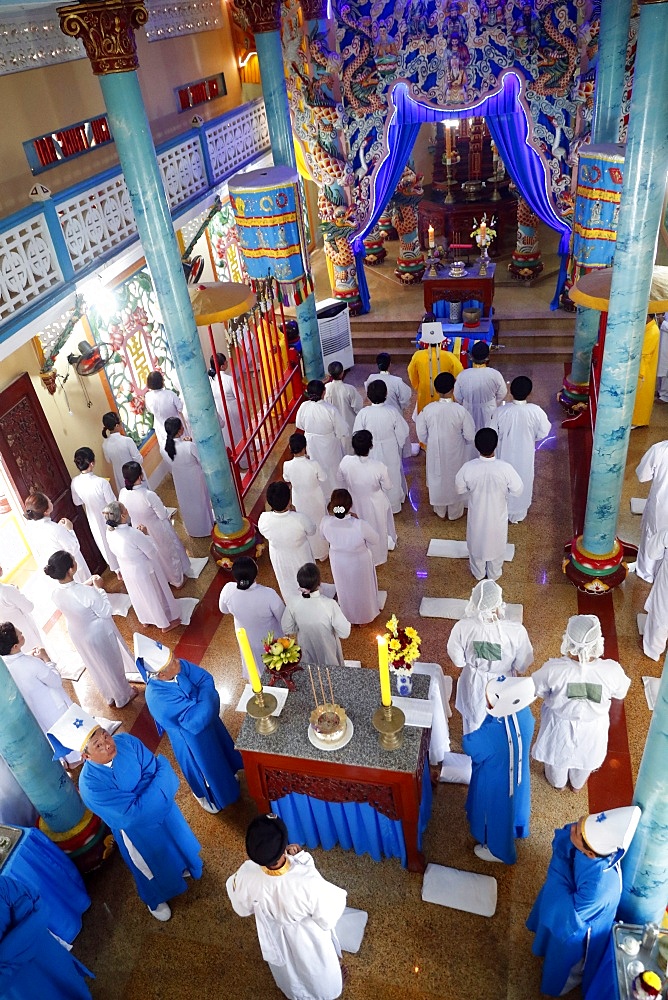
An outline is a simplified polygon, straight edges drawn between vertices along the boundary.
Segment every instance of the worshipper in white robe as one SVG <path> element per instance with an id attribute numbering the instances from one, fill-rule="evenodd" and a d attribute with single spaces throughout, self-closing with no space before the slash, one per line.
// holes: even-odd
<path id="1" fill-rule="evenodd" d="M 644 606 L 648 614 L 643 635 L 643 647 L 645 655 L 656 661 L 660 660 L 665 650 L 668 639 L 668 529 L 664 529 L 649 537 L 646 546 L 647 557 L 654 561 L 656 567 L 653 584 Z"/>
<path id="2" fill-rule="evenodd" d="M 131 525 L 127 508 L 116 500 L 108 505 L 104 511 L 109 533 L 109 544 L 118 559 L 126 588 L 138 620 L 145 625 L 156 625 L 166 632 L 181 625 L 181 602 L 173 597 L 166 577 L 159 562 L 156 545 L 143 526 L 136 528 Z"/>
<path id="3" fill-rule="evenodd" d="M 258 520 L 258 528 L 269 544 L 269 556 L 283 599 L 287 605 L 290 598 L 301 594 L 297 581 L 297 572 L 303 564 L 314 561 L 309 539 L 315 534 L 316 526 L 306 515 L 288 509 L 290 504 L 290 486 L 281 480 L 270 484 L 267 489 L 266 497 L 270 510 L 261 514 Z"/>
<path id="4" fill-rule="evenodd" d="M 185 434 L 185 427 L 179 418 L 170 418 L 165 422 L 166 438 L 163 453 L 168 457 L 167 465 L 172 475 L 180 512 L 186 530 L 191 537 L 208 537 L 214 524 L 214 520 L 211 501 L 196 446 Z"/>
<path id="5" fill-rule="evenodd" d="M 35 826 L 38 818 L 38 813 L 18 783 L 7 763 L 0 756 L 0 823 L 18 826 L 30 827 Z"/>
<path id="6" fill-rule="evenodd" d="M 392 360 L 391 356 L 385 352 L 381 352 L 376 358 L 378 372 L 368 377 L 363 384 L 366 391 L 370 383 L 379 380 L 384 382 L 387 388 L 387 403 L 395 408 L 403 417 L 403 412 L 410 402 L 412 395 L 412 389 L 398 376 L 390 374 L 389 370 Z M 411 457 L 413 451 L 409 435 L 401 452 L 403 458 Z M 419 445 L 415 445 L 415 455 L 419 450 Z"/>
<path id="7" fill-rule="evenodd" d="M 302 566 L 297 574 L 297 581 L 302 594 L 289 600 L 282 618 L 282 629 L 284 634 L 297 636 L 297 642 L 301 649 L 302 658 L 305 663 L 316 664 L 324 666 L 345 665 L 340 639 L 350 637 L 351 623 L 347 620 L 336 601 L 321 594 L 319 589 L 321 581 L 320 573 L 315 563 L 310 562 Z"/>
<path id="8" fill-rule="evenodd" d="M 346 907 L 346 892 L 323 879 L 315 867 L 312 856 L 295 844 L 288 844 L 287 827 L 277 815 L 258 815 L 251 821 L 246 834 L 246 850 L 249 858 L 227 882 L 226 887 L 233 909 L 240 917 L 254 916 L 262 955 L 269 967 L 277 986 L 288 1000 L 338 1000 L 344 987 L 340 962 L 341 950 L 334 930 Z"/>
<path id="9" fill-rule="evenodd" d="M 286 607 L 283 601 L 273 588 L 261 585 L 256 582 L 258 571 L 257 563 L 251 557 L 243 556 L 235 559 L 231 571 L 235 581 L 225 584 L 219 597 L 219 609 L 222 614 L 228 613 L 233 615 L 235 632 L 241 628 L 245 629 L 253 656 L 258 669 L 262 669 L 262 655 L 264 651 L 264 639 L 270 631 L 276 636 L 281 634 L 281 620 Z M 241 654 L 242 677 L 249 679 L 245 658 Z"/>
<path id="10" fill-rule="evenodd" d="M 639 482 L 652 482 L 642 517 L 637 562 L 629 564 L 629 569 L 635 571 L 637 575 L 649 583 L 653 582 L 657 564 L 656 560 L 650 558 L 647 553 L 647 544 L 651 536 L 668 527 L 668 440 L 659 442 L 649 448 L 636 468 L 636 475 Z"/>
<path id="11" fill-rule="evenodd" d="M 292 504 L 297 512 L 305 514 L 316 526 L 316 533 L 309 539 L 314 558 L 321 561 L 328 557 L 329 546 L 319 530 L 319 525 L 326 513 L 326 501 L 321 484 L 327 483 L 327 476 L 319 464 L 308 458 L 306 438 L 304 434 L 298 432 L 290 436 L 288 446 L 293 458 L 283 464 L 283 480 L 292 486 Z"/>
<path id="12" fill-rule="evenodd" d="M 464 464 L 455 477 L 455 484 L 458 494 L 468 497 L 468 510 L 466 539 L 469 553 L 469 563 L 472 575 L 480 581 L 485 576 L 495 581 L 502 573 L 508 533 L 508 521 L 507 502 L 509 495 L 519 496 L 524 488 L 521 479 L 509 463 L 498 460 L 494 454 L 498 439 L 495 431 L 490 428 L 483 428 L 476 433 L 474 442 L 480 457 Z"/>
<path id="13" fill-rule="evenodd" d="M 488 367 L 489 357 L 489 347 L 484 341 L 476 341 L 471 350 L 472 366 L 457 375 L 454 392 L 454 399 L 464 406 L 472 416 L 476 431 L 489 426 L 493 414 L 497 406 L 507 397 L 507 386 L 503 376 L 496 370 Z M 474 448 L 469 448 L 469 456 L 474 457 Z"/>
<path id="14" fill-rule="evenodd" d="M 63 688 L 63 681 L 55 666 L 43 648 L 36 648 L 29 655 L 20 651 L 25 642 L 22 633 L 10 622 L 1 622 L 0 627 L 0 653 L 13 679 L 20 691 L 27 705 L 43 732 L 46 733 L 51 724 L 63 714 L 73 703 Z"/>
<path id="15" fill-rule="evenodd" d="M 44 645 L 44 638 L 32 615 L 34 604 L 14 585 L 0 583 L 0 620 L 10 621 L 22 632 L 25 642 L 25 652 Z M 0 577 L 4 574 L 0 565 Z"/>
<path id="16" fill-rule="evenodd" d="M 660 338 L 659 355 L 657 369 L 657 381 L 658 399 L 662 402 L 668 402 L 668 313 L 664 313 L 660 328 Z"/>
<path id="17" fill-rule="evenodd" d="M 83 447 L 75 450 L 74 461 L 81 474 L 73 478 L 71 485 L 72 501 L 78 506 L 84 505 L 87 518 L 95 543 L 112 572 L 118 573 L 118 562 L 108 547 L 106 536 L 106 526 L 101 512 L 106 505 L 117 498 L 108 480 L 94 474 L 95 462 L 95 454 L 89 447 Z"/>
<path id="18" fill-rule="evenodd" d="M 122 472 L 123 464 L 133 460 L 143 466 L 143 459 L 134 441 L 128 436 L 122 433 L 122 424 L 117 413 L 109 411 L 102 417 L 103 427 L 102 434 L 103 438 L 102 449 L 105 460 L 112 466 L 116 495 L 124 487 L 124 480 Z"/>
<path id="19" fill-rule="evenodd" d="M 348 489 L 338 489 L 333 492 L 328 508 L 329 514 L 321 521 L 320 529 L 330 545 L 330 563 L 339 605 L 344 616 L 351 624 L 358 625 L 368 624 L 378 616 L 380 609 L 378 587 L 372 547 L 378 543 L 378 534 L 371 525 L 362 519 L 351 515 L 352 497 Z"/>
<path id="20" fill-rule="evenodd" d="M 438 401 L 428 404 L 417 417 L 416 429 L 419 440 L 426 446 L 426 476 L 430 502 L 437 516 L 455 521 L 464 515 L 464 503 L 455 486 L 455 476 L 468 457 L 467 445 L 473 442 L 475 435 L 473 419 L 466 409 L 454 400 L 453 393 L 456 378 L 450 373 L 442 372 L 434 380 L 434 388 L 440 397 Z"/>
<path id="21" fill-rule="evenodd" d="M 241 386 L 237 387 L 232 376 L 229 372 L 229 365 L 227 357 L 221 352 L 217 352 L 215 356 L 211 355 L 208 373 L 210 378 L 214 401 L 226 446 L 233 449 L 243 440 L 244 432 L 241 417 L 239 412 L 240 408 L 246 414 L 246 402 Z M 240 462 L 240 469 L 248 469 L 248 463 L 244 456 Z M 222 387 L 222 393 L 216 370 L 216 360 L 218 365 Z M 227 406 L 227 416 L 225 410 Z"/>
<path id="22" fill-rule="evenodd" d="M 340 362 L 334 361 L 328 365 L 328 373 L 330 380 L 326 383 L 325 392 L 325 401 L 336 408 L 346 424 L 348 431 L 345 441 L 344 454 L 352 454 L 350 441 L 356 416 L 362 408 L 363 404 L 362 398 L 357 390 L 344 382 L 344 368 Z"/>
<path id="23" fill-rule="evenodd" d="M 543 762 L 547 781 L 555 788 L 564 788 L 569 780 L 574 790 L 582 788 L 592 772 L 601 766 L 607 753 L 611 699 L 625 699 L 631 682 L 617 661 L 603 658 L 604 642 L 599 619 L 594 615 L 578 615 L 570 618 L 561 645 L 562 657 L 550 659 L 532 675 L 537 696 L 543 700 L 539 733 L 532 750 L 532 758 Z"/>
<path id="24" fill-rule="evenodd" d="M 400 513 L 402 504 L 406 498 L 407 486 L 402 465 L 402 451 L 409 434 L 408 425 L 401 414 L 386 402 L 387 388 L 384 382 L 374 381 L 368 386 L 367 395 L 372 405 L 361 410 L 355 419 L 354 432 L 361 430 L 369 430 L 374 438 L 370 456 L 373 460 L 380 461 L 386 466 L 392 486 L 388 496 L 393 514 Z"/>
<path id="25" fill-rule="evenodd" d="M 325 385 L 321 380 L 313 380 L 308 383 L 306 390 L 307 398 L 300 406 L 295 421 L 297 429 L 305 432 L 309 456 L 320 465 L 327 477 L 324 493 L 327 498 L 336 486 L 336 471 L 345 453 L 344 448 L 348 432 L 347 425 L 336 408 L 324 401 Z"/>
<path id="26" fill-rule="evenodd" d="M 462 671 L 457 686 L 455 705 L 462 717 L 464 734 L 476 731 L 485 720 L 487 713 L 485 692 L 488 682 L 500 675 L 516 676 L 524 673 L 533 662 L 533 650 L 526 628 L 519 622 L 505 620 L 505 606 L 501 588 L 491 580 L 481 580 L 473 589 L 463 618 L 455 623 L 447 643 L 447 652 L 455 667 Z"/>
<path id="27" fill-rule="evenodd" d="M 389 496 L 392 484 L 386 466 L 382 463 L 374 460 L 369 457 L 373 442 L 372 434 L 367 430 L 360 430 L 353 435 L 352 444 L 354 455 L 344 457 L 339 467 L 338 477 L 341 485 L 349 491 L 353 500 L 353 510 L 356 515 L 367 522 L 374 530 L 379 537 L 372 547 L 375 567 L 387 561 L 388 549 L 394 549 L 397 537 Z"/>
<path id="28" fill-rule="evenodd" d="M 183 586 L 186 577 L 194 577 L 189 557 L 170 520 L 168 512 L 162 501 L 156 493 L 149 489 L 144 477 L 142 467 L 137 463 L 131 462 L 125 464 L 123 469 L 126 486 L 120 491 L 119 500 L 127 509 L 133 524 L 146 526 L 149 535 L 156 544 L 158 559 L 170 585 L 178 589 Z"/>
<path id="29" fill-rule="evenodd" d="M 180 419 L 185 427 L 187 423 L 187 417 L 182 399 L 172 390 L 165 388 L 163 375 L 157 371 L 152 371 L 147 378 L 147 390 L 144 396 L 145 409 L 153 415 L 153 428 L 160 448 L 164 450 L 167 434 L 165 427 L 165 420 L 172 418 Z"/>
<path id="30" fill-rule="evenodd" d="M 59 583 L 52 595 L 53 604 L 63 613 L 70 638 L 86 667 L 92 681 L 109 706 L 122 708 L 135 698 L 139 692 L 127 680 L 126 673 L 133 673 L 136 669 L 133 659 L 113 620 L 111 605 L 98 577 L 94 577 L 89 586 L 75 582 L 76 562 L 68 552 L 60 551 L 51 556 L 44 569 L 47 576 Z"/>
<path id="31" fill-rule="evenodd" d="M 518 376 L 511 382 L 510 389 L 513 401 L 501 405 L 493 413 L 490 426 L 497 431 L 499 439 L 496 453 L 498 458 L 511 464 L 522 480 L 524 489 L 519 497 L 508 497 L 508 515 L 510 523 L 518 523 L 525 519 L 532 501 L 536 444 L 546 438 L 550 433 L 551 425 L 546 413 L 540 406 L 526 401 L 533 388 L 531 379 L 525 376 Z"/>
<path id="32" fill-rule="evenodd" d="M 53 504 L 43 493 L 31 493 L 25 501 L 25 518 L 30 522 L 29 541 L 32 552 L 38 565 L 44 566 L 54 552 L 63 549 L 69 552 L 75 559 L 78 567 L 76 577 L 77 582 L 84 583 L 89 580 L 92 574 L 82 554 L 77 537 L 68 518 L 63 518 L 56 522 L 52 521 L 50 516 L 53 511 Z"/>

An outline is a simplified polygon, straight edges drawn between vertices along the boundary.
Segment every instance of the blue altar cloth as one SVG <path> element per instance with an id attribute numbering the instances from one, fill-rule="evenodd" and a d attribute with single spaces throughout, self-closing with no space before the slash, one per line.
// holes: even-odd
<path id="1" fill-rule="evenodd" d="M 38 829 L 15 827 L 22 830 L 22 836 L 2 869 L 2 874 L 7 875 L 29 886 L 38 892 L 48 913 L 47 925 L 50 931 L 69 944 L 73 942 L 82 927 L 82 915 L 89 907 L 91 902 L 81 875 L 69 858 Z"/>
<path id="2" fill-rule="evenodd" d="M 292 793 L 270 803 L 273 810 L 287 825 L 290 840 L 312 849 L 319 846 L 326 850 L 338 845 L 347 850 L 352 849 L 359 855 L 367 853 L 377 862 L 383 858 L 398 857 L 405 868 L 407 859 L 403 830 L 401 820 L 391 820 L 367 803 L 348 802 L 344 803 L 324 801 L 301 793 Z M 418 826 L 418 847 L 421 847 L 422 835 L 431 816 L 432 791 L 428 767 L 425 763 Z"/>

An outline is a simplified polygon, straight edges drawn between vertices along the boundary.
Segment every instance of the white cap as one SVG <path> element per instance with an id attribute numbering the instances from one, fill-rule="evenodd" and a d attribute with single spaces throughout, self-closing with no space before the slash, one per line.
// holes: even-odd
<path id="1" fill-rule="evenodd" d="M 433 345 L 441 345 L 445 337 L 441 322 L 422 322 L 419 342 L 420 344 Z"/>
<path id="2" fill-rule="evenodd" d="M 134 652 L 135 662 L 142 660 L 145 670 L 150 673 L 159 673 L 172 660 L 172 650 L 158 641 L 148 637 L 140 633 L 135 632 L 133 637 L 134 641 Z"/>
<path id="3" fill-rule="evenodd" d="M 465 617 L 470 618 L 478 616 L 483 620 L 491 621 L 498 617 L 504 617 L 505 606 L 501 587 L 495 582 L 489 579 L 485 579 L 478 582 L 472 590 L 470 599 L 465 611 Z"/>
<path id="4" fill-rule="evenodd" d="M 531 677 L 516 677 L 500 675 L 489 681 L 486 687 L 486 695 L 488 703 L 487 713 L 497 719 L 515 714 L 530 705 L 536 698 L 535 687 Z"/>
<path id="5" fill-rule="evenodd" d="M 641 809 L 637 806 L 628 806 L 608 810 L 587 816 L 582 827 L 582 834 L 585 844 L 597 854 L 605 857 L 619 851 L 626 851 L 631 843 L 641 816 Z"/>
<path id="6" fill-rule="evenodd" d="M 577 615 L 570 618 L 562 640 L 561 651 L 562 655 L 569 654 L 578 657 L 581 663 L 587 663 L 602 656 L 604 651 L 604 642 L 600 622 L 596 615 Z"/>
<path id="7" fill-rule="evenodd" d="M 81 752 L 89 741 L 93 733 L 101 727 L 99 721 L 88 713 L 77 704 L 72 704 L 63 715 L 50 726 L 46 734 L 54 749 L 54 758 L 58 759 L 66 756 L 71 752 Z"/>

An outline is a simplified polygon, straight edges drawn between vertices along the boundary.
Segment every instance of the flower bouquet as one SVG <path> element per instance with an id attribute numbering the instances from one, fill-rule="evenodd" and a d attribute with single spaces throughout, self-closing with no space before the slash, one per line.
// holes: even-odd
<path id="1" fill-rule="evenodd" d="M 399 695 L 409 695 L 412 690 L 412 681 L 411 672 L 414 661 L 419 658 L 421 639 L 416 630 L 409 626 L 400 629 L 397 617 L 393 614 L 387 623 L 385 637 L 388 641 L 389 662 L 390 668 L 396 675 L 397 691 Z"/>
<path id="2" fill-rule="evenodd" d="M 488 225 L 486 213 L 484 213 L 479 224 L 474 216 L 474 228 L 470 235 L 475 238 L 477 244 L 481 251 L 481 260 L 486 260 L 488 257 L 488 247 L 497 235 L 496 229 L 492 227 L 496 226 L 496 220 L 493 215 Z"/>
<path id="3" fill-rule="evenodd" d="M 303 669 L 298 665 L 301 658 L 301 648 L 297 643 L 295 637 L 286 636 L 275 639 L 273 632 L 269 632 L 263 641 L 264 652 L 262 656 L 262 661 L 271 674 L 270 686 L 274 686 L 278 679 L 283 679 L 289 690 L 295 690 L 295 684 L 291 676 L 296 672 Z"/>

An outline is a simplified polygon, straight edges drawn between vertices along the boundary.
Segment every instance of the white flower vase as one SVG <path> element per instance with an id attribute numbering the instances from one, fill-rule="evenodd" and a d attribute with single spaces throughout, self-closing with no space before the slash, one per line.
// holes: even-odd
<path id="1" fill-rule="evenodd" d="M 407 697 L 412 695 L 412 673 L 401 671 L 395 673 L 397 695 L 401 697 Z"/>

